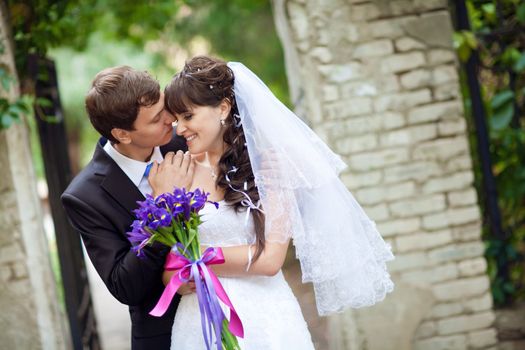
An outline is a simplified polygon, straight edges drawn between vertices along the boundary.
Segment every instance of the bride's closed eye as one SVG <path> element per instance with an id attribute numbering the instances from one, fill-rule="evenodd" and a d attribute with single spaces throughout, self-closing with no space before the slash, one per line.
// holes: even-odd
<path id="1" fill-rule="evenodd" d="M 192 119 L 192 115 L 190 114 L 186 114 L 188 115 L 182 115 L 181 117 L 186 121 L 188 121 Z M 177 117 L 173 124 L 176 125 L 179 123 L 179 119 Z"/>

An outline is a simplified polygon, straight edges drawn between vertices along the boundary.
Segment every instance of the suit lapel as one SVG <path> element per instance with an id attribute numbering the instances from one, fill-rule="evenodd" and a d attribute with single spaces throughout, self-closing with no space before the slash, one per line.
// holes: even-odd
<path id="1" fill-rule="evenodd" d="M 96 174 L 103 177 L 100 186 L 105 191 L 121 206 L 128 212 L 131 217 L 134 217 L 132 211 L 138 207 L 137 202 L 145 199 L 142 194 L 129 178 L 106 152 L 104 151 L 103 146 L 105 144 L 104 140 L 98 142 L 93 159 L 96 166 Z"/>
<path id="2" fill-rule="evenodd" d="M 135 185 L 131 181 L 117 165 L 117 169 L 110 169 L 101 185 L 101 186 L 108 194 L 114 198 L 116 202 L 120 205 L 133 217 L 132 211 L 138 207 L 137 202 L 145 199 L 145 198 Z"/>
<path id="3" fill-rule="evenodd" d="M 103 148 L 107 140 L 102 137 L 97 144 L 93 159 L 96 174 L 103 177 L 101 183 L 101 187 L 121 206 L 128 212 L 131 217 L 134 217 L 132 211 L 138 207 L 136 202 L 146 199 L 139 190 L 122 170 L 109 155 L 105 152 Z M 187 147 L 184 138 L 174 135 L 172 141 L 168 144 L 162 147 L 161 151 L 163 155 L 167 152 L 181 150 L 186 151 Z"/>

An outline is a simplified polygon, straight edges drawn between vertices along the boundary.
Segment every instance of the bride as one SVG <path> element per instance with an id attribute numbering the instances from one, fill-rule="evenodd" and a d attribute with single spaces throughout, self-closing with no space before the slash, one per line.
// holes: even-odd
<path id="1" fill-rule="evenodd" d="M 257 76 L 240 63 L 227 63 L 205 56 L 199 56 L 188 61 L 183 70 L 174 77 L 165 90 L 165 106 L 176 118 L 176 132 L 185 138 L 190 152 L 196 164 L 192 189 L 200 188 L 210 193 L 209 199 L 219 202 L 219 208 L 208 204 L 201 211 L 203 223 L 198 227 L 202 246 L 221 247 L 226 261 L 221 265 L 212 266 L 243 322 L 245 333 L 239 344 L 242 349 L 313 349 L 312 341 L 298 303 L 282 274 L 281 270 L 291 238 L 301 265 L 303 282 L 313 282 L 317 306 L 320 316 L 342 311 L 347 307 L 369 306 L 383 299 L 394 287 L 384 263 L 393 258 L 390 249 L 381 238 L 374 225 L 338 178 L 339 172 L 346 166 L 306 125 L 277 99 Z M 201 322 L 196 293 L 183 295 L 178 307 L 172 331 L 171 349 L 205 349 L 205 344 L 201 331 Z M 172 190 L 156 179 L 154 170 L 149 179 L 155 195 Z M 173 272 L 165 271 L 163 278 L 166 284 Z"/>

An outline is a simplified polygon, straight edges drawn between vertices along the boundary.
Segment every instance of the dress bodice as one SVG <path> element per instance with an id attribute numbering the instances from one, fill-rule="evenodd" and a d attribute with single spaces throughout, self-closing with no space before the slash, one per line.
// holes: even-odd
<path id="1" fill-rule="evenodd" d="M 237 277 L 218 277 L 222 285 L 242 321 L 244 330 L 244 338 L 238 338 L 240 348 L 244 350 L 287 350 L 291 349 L 314 350 L 313 344 L 298 303 L 280 270 L 275 276 L 248 275 Z M 218 247 L 253 244 L 255 240 L 254 224 L 251 215 L 247 218 L 246 210 L 237 211 L 225 202 L 221 201 L 217 210 L 214 205 L 208 203 L 200 211 L 202 222 L 199 229 L 200 244 Z M 205 349 L 201 326 L 201 319 L 196 292 L 182 296 L 177 310 L 172 332 L 172 350 L 184 349 L 193 350 Z M 261 312 L 261 305 L 264 305 L 264 312 Z M 227 316 L 228 311 L 222 306 Z"/>
<path id="2" fill-rule="evenodd" d="M 251 214 L 248 218 L 246 209 L 236 212 L 235 208 L 224 201 L 219 201 L 219 207 L 217 210 L 213 204 L 207 203 L 200 211 L 202 222 L 199 228 L 199 238 L 201 244 L 209 246 L 230 246 L 252 244 L 255 242 L 255 232 L 253 219 Z"/>

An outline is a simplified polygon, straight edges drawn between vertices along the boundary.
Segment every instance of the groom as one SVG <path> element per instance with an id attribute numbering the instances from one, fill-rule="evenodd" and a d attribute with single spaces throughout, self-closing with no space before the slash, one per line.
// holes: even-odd
<path id="1" fill-rule="evenodd" d="M 158 245 L 144 248 L 145 258 L 140 259 L 130 250 L 131 246 L 125 235 L 134 219 L 132 211 L 137 208 L 137 201 L 142 200 L 151 190 L 146 176 L 149 163 L 166 161 L 175 164 L 175 169 L 162 172 L 162 165 L 158 169 L 158 174 L 162 173 L 163 179 L 173 186 L 189 187 L 193 176 L 190 157 L 185 151 L 186 145 L 183 139 L 173 135 L 172 123 L 175 118 L 164 109 L 164 98 L 157 81 L 145 72 L 141 72 L 125 66 L 106 69 L 97 74 L 86 97 L 85 104 L 92 125 L 103 137 L 98 141 L 92 160 L 73 180 L 61 197 L 63 205 L 72 225 L 81 236 L 91 261 L 110 292 L 120 302 L 128 305 L 132 323 L 132 350 L 169 349 L 173 321 L 179 299 L 174 300 L 170 308 L 163 317 L 158 318 L 149 315 L 163 291 L 162 277 L 163 267 L 169 248 Z"/>

